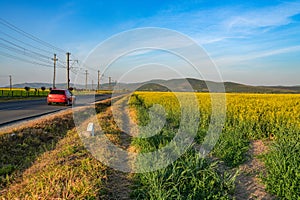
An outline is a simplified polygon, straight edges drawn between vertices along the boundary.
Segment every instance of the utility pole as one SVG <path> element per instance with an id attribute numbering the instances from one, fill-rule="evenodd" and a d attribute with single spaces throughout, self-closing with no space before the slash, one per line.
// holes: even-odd
<path id="1" fill-rule="evenodd" d="M 94 81 L 92 79 L 92 92 L 94 88 L 93 89 L 94 85 Z"/>
<path id="2" fill-rule="evenodd" d="M 9 75 L 10 83 L 10 92 L 12 89 L 12 77 L 13 76 Z"/>
<path id="3" fill-rule="evenodd" d="M 59 59 L 56 58 L 56 54 L 54 54 L 54 58 L 52 59 L 54 62 L 54 68 L 53 81 L 53 88 L 56 88 L 55 84 L 56 72 L 56 61 Z"/>
<path id="4" fill-rule="evenodd" d="M 97 89 L 99 92 L 100 88 L 100 70 L 98 70 L 98 82 Z"/>
<path id="5" fill-rule="evenodd" d="M 70 55 L 71 53 L 68 52 L 66 53 L 67 57 L 67 89 L 71 88 L 70 87 L 70 78 L 69 74 L 70 66 L 69 67 Z"/>
<path id="6" fill-rule="evenodd" d="M 87 91 L 87 87 L 88 77 L 88 70 L 85 70 L 86 79 L 85 82 L 85 88 Z"/>
<path id="7" fill-rule="evenodd" d="M 111 89 L 111 77 L 109 77 L 109 89 Z"/>

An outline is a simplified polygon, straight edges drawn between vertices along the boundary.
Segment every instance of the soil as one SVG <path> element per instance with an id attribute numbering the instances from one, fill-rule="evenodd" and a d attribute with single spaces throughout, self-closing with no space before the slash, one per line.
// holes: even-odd
<path id="1" fill-rule="evenodd" d="M 265 175 L 266 173 L 264 168 L 264 164 L 256 157 L 267 152 L 269 148 L 264 144 L 262 140 L 251 141 L 249 152 L 247 154 L 248 160 L 244 164 L 239 167 L 240 173 L 236 180 L 236 185 L 235 196 L 237 200 L 255 200 L 253 199 L 262 200 L 271 200 L 276 198 L 265 191 L 265 187 L 262 183 L 260 177 L 259 179 L 260 174 Z"/>

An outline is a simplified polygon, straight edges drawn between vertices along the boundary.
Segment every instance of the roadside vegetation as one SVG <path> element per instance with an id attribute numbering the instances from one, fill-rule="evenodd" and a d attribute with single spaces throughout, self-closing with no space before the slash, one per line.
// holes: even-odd
<path id="1" fill-rule="evenodd" d="M 131 183 L 127 180 L 127 175 L 118 173 L 104 165 L 92 156 L 86 149 L 74 127 L 72 112 L 68 111 L 63 113 L 35 123 L 26 128 L 14 129 L 8 132 L 1 133 L 0 137 L 1 144 L 0 148 L 1 154 L 0 167 L 0 199 L 117 199 L 117 197 L 124 197 L 128 199 L 130 194 L 130 187 Z M 103 129 L 109 138 L 114 139 L 115 144 L 119 143 L 118 137 L 121 132 L 112 122 L 112 116 L 110 108 L 110 100 L 104 100 L 103 102 L 96 104 L 96 110 Z M 115 193 L 118 188 L 121 189 L 120 193 Z M 124 183 L 123 187 L 120 186 L 120 182 Z M 128 193 L 124 194 L 124 187 Z"/>
<path id="2" fill-rule="evenodd" d="M 38 124 L 25 128 L 13 130 L 9 132 L 2 132 L 0 135 L 0 186 L 1 190 L 4 190 L 17 180 L 27 168 L 29 168 L 36 159 L 45 152 L 49 151 L 55 148 L 58 141 L 62 139 L 66 135 L 68 130 L 74 126 L 74 125 L 71 119 L 72 114 L 69 111 L 69 113 L 56 119 L 52 117 L 48 121 L 44 121 Z"/>
<path id="3" fill-rule="evenodd" d="M 10 185 L 8 190 L 2 195 L 7 199 L 55 199 L 59 198 L 64 199 L 94 199 L 104 194 L 103 182 L 105 181 L 106 171 L 106 167 L 90 155 L 83 145 L 82 145 L 79 137 L 75 130 L 72 130 L 67 132 L 66 136 L 58 142 L 53 150 L 46 152 L 37 158 L 32 164 L 32 166 L 25 170 L 21 179 Z"/>

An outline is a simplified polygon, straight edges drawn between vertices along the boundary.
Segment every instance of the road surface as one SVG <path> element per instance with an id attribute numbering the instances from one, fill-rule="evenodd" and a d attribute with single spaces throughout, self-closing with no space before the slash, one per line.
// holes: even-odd
<path id="1" fill-rule="evenodd" d="M 33 100 L 12 101 L 6 102 L 0 102 L 0 127 L 20 121 L 37 117 L 54 112 L 60 111 L 61 110 L 73 108 L 71 106 L 57 105 L 47 105 L 46 97 L 45 99 Z M 81 106 L 105 99 L 112 97 L 108 94 L 101 94 L 96 96 L 92 95 L 76 96 L 76 106 Z"/>

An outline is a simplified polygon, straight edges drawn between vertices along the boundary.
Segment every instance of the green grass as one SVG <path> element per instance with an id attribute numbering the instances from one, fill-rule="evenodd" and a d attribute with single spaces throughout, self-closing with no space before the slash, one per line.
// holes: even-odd
<path id="1" fill-rule="evenodd" d="M 218 171 L 217 166 L 217 162 L 211 162 L 207 159 L 201 158 L 195 150 L 190 149 L 176 161 L 167 167 L 153 172 L 144 173 L 136 175 L 136 184 L 134 188 L 133 197 L 139 199 L 212 199 L 231 199 L 234 189 L 234 183 L 236 174 L 232 174 Z"/>
<path id="2" fill-rule="evenodd" d="M 265 184 L 270 192 L 286 199 L 300 199 L 300 136 L 300 130 L 286 130 L 276 141 L 272 143 L 270 147 L 271 151 L 263 156 L 263 160 L 266 166 L 267 173 L 267 177 L 262 177 Z"/>
<path id="3" fill-rule="evenodd" d="M 249 148 L 249 139 L 245 136 L 241 130 L 234 128 L 228 128 L 224 130 L 219 139 L 219 141 L 214 148 L 213 153 L 216 156 L 224 161 L 227 166 L 232 167 L 236 167 L 241 164 L 245 162 L 246 160 L 245 154 L 246 154 Z"/>
<path id="4" fill-rule="evenodd" d="M 231 199 L 235 187 L 234 183 L 237 173 L 222 172 L 217 169 L 217 162 L 212 162 L 208 159 L 202 158 L 196 150 L 191 147 L 177 160 L 165 168 L 152 172 L 143 173 L 135 175 L 135 186 L 132 194 L 133 198 L 142 199 Z M 171 111 L 167 109 L 167 123 L 159 133 L 147 139 L 134 138 L 131 144 L 142 152 L 150 152 L 160 148 L 168 144 L 175 134 L 179 124 L 177 116 L 178 112 L 175 110 Z M 130 103 L 137 111 L 138 120 L 141 126 L 147 124 L 149 120 L 148 108 L 152 106 L 144 102 L 146 100 L 136 95 L 131 98 Z M 145 165 L 144 161 L 141 159 L 141 165 Z M 164 100 L 165 104 L 172 102 Z M 162 102 L 154 102 L 158 104 Z"/>

